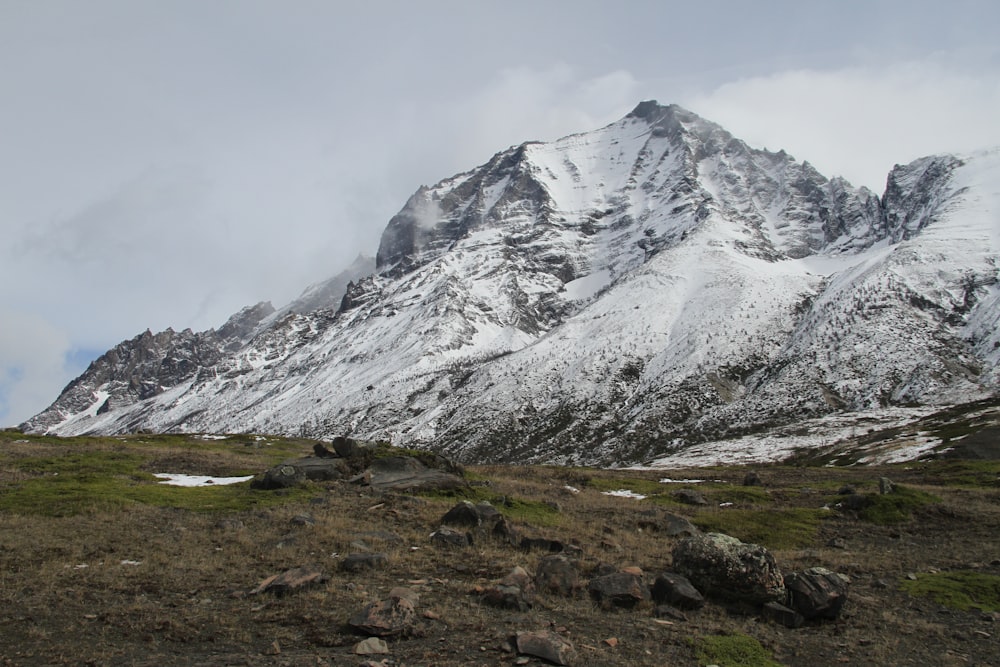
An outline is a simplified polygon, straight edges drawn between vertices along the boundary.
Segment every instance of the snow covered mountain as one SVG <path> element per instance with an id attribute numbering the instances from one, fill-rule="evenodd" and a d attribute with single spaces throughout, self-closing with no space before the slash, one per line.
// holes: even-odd
<path id="1" fill-rule="evenodd" d="M 870 410 L 893 405 L 941 405 L 982 398 L 997 390 L 1000 354 L 1000 151 L 925 158 L 891 170 L 883 197 L 838 178 L 829 179 L 785 153 L 754 150 L 722 128 L 678 107 L 643 101 L 625 118 L 604 128 L 546 143 L 529 142 L 498 153 L 482 166 L 418 190 L 384 230 L 374 270 L 351 280 L 336 308 L 303 298 L 275 314 L 263 305 L 238 314 L 231 333 L 170 334 L 151 352 L 128 354 L 153 334 L 122 344 L 97 361 L 46 410 L 21 427 L 61 434 L 131 432 L 139 429 L 229 432 L 275 432 L 323 437 L 349 433 L 434 449 L 468 461 L 620 463 L 644 460 L 699 443 L 835 412 Z M 185 372 L 167 372 L 180 358 Z"/>

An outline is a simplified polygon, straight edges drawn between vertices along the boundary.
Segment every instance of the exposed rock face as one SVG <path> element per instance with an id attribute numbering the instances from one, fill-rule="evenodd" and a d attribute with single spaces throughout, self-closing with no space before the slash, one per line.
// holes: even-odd
<path id="1" fill-rule="evenodd" d="M 762 605 L 768 602 L 784 600 L 786 593 L 782 575 L 769 551 L 758 545 L 744 543 L 733 537 L 716 532 L 682 539 L 673 549 L 673 568 L 688 579 L 701 591 L 711 596 Z"/>
<path id="2" fill-rule="evenodd" d="M 753 149 L 717 125 L 679 107 L 644 102 L 616 124 L 549 143 L 526 143 L 498 153 L 480 167 L 419 189 L 385 228 L 372 274 L 357 265 L 338 303 L 333 283 L 311 289 L 292 305 L 272 314 L 266 304 L 245 311 L 217 332 L 146 334 L 119 346 L 69 386 L 52 407 L 23 425 L 26 430 L 60 433 L 154 431 L 273 432 L 324 438 L 346 433 L 439 451 L 462 461 L 613 463 L 640 461 L 696 444 L 843 410 L 870 410 L 896 405 L 945 404 L 980 398 L 1000 387 L 1000 241 L 995 234 L 994 193 L 1000 153 L 929 157 L 892 170 L 883 197 L 823 174 L 785 153 Z"/>

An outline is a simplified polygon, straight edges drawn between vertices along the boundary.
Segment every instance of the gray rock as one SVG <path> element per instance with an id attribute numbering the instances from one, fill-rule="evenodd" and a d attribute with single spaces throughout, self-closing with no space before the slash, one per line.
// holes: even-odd
<path id="1" fill-rule="evenodd" d="M 552 631 L 540 631 L 536 632 L 518 632 L 516 636 L 516 646 L 519 653 L 541 658 L 557 665 L 572 665 L 576 658 L 575 648 L 571 642 Z"/>
<path id="2" fill-rule="evenodd" d="M 709 503 L 700 492 L 690 489 L 682 489 L 675 492 L 673 495 L 677 500 L 683 503 L 693 505 L 706 505 Z"/>
<path id="3" fill-rule="evenodd" d="M 377 491 L 416 491 L 457 489 L 466 486 L 465 481 L 456 475 L 439 470 L 429 468 L 413 457 L 401 456 L 393 456 L 375 459 L 369 468 L 371 474 L 369 482 L 372 488 Z"/>
<path id="4" fill-rule="evenodd" d="M 484 603 L 494 607 L 523 611 L 530 609 L 534 601 L 535 587 L 531 576 L 522 568 L 517 566 L 496 585 L 488 588 L 483 592 L 482 599 Z"/>
<path id="5" fill-rule="evenodd" d="M 460 548 L 469 546 L 473 543 L 472 536 L 467 532 L 460 531 L 446 526 L 442 526 L 430 535 L 431 542 L 438 546 L 449 547 L 453 548 L 458 547 Z"/>
<path id="6" fill-rule="evenodd" d="M 641 575 L 628 572 L 618 572 L 596 577 L 588 583 L 588 594 L 603 608 L 632 608 L 645 601 L 650 600 L 651 596 L 648 588 L 645 584 Z"/>
<path id="7" fill-rule="evenodd" d="M 341 563 L 341 569 L 346 572 L 358 572 L 383 568 L 387 566 L 389 560 L 387 554 L 383 553 L 350 553 Z"/>
<path id="8" fill-rule="evenodd" d="M 847 599 L 850 580 L 846 576 L 820 567 L 814 567 L 801 572 L 793 572 L 785 577 L 785 583 L 788 593 L 788 605 L 807 619 L 820 618 L 837 619 Z"/>
<path id="9" fill-rule="evenodd" d="M 297 467 L 291 463 L 284 463 L 267 470 L 263 475 L 256 478 L 251 481 L 251 488 L 259 490 L 274 490 L 294 487 L 304 482 L 306 478 L 304 471 Z"/>
<path id="10" fill-rule="evenodd" d="M 802 626 L 805 621 L 804 617 L 796 611 L 777 602 L 769 602 L 762 607 L 761 613 L 764 618 L 789 628 L 797 628 Z"/>
<path id="11" fill-rule="evenodd" d="M 536 568 L 535 583 L 537 590 L 564 597 L 570 597 L 582 590 L 583 586 L 576 564 L 564 555 L 557 554 L 543 557 Z"/>
<path id="12" fill-rule="evenodd" d="M 516 544 L 516 532 L 500 511 L 488 502 L 482 502 L 475 505 L 468 501 L 462 501 L 449 510 L 441 519 L 441 524 L 447 526 L 456 526 L 470 528 L 476 537 L 494 539 L 511 544 Z"/>
<path id="13" fill-rule="evenodd" d="M 355 645 L 353 651 L 357 655 L 381 655 L 390 653 L 387 643 L 383 640 L 377 637 L 370 637 Z"/>
<path id="14" fill-rule="evenodd" d="M 673 573 L 662 573 L 656 577 L 651 591 L 653 600 L 659 603 L 665 603 L 681 609 L 698 609 L 702 607 L 705 601 L 703 596 L 690 582 L 686 577 Z"/>
<path id="15" fill-rule="evenodd" d="M 385 637 L 405 635 L 411 631 L 414 625 L 416 616 L 414 604 L 410 598 L 398 593 L 385 599 L 370 603 L 350 617 L 348 624 L 356 630 L 370 636 Z"/>
<path id="16" fill-rule="evenodd" d="M 710 596 L 762 605 L 768 602 L 784 600 L 786 594 L 782 576 L 770 552 L 762 546 L 744 543 L 733 537 L 718 533 L 710 533 L 686 538 L 677 543 L 673 550 L 673 569 L 686 577 L 701 591 Z"/>
<path id="17" fill-rule="evenodd" d="M 684 536 L 692 536 L 700 533 L 700 530 L 684 517 L 667 513 L 663 519 L 663 531 L 666 535 L 671 537 Z"/>

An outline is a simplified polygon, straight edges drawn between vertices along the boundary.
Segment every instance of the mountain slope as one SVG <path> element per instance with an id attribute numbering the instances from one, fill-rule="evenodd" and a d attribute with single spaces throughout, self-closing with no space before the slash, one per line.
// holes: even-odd
<path id="1" fill-rule="evenodd" d="M 641 460 L 697 442 L 839 410 L 864 410 L 892 404 L 947 403 L 984 396 L 997 386 L 998 252 L 998 153 L 931 157 L 893 169 L 882 198 L 837 178 L 829 179 L 789 155 L 752 149 L 721 128 L 679 107 L 643 102 L 627 117 L 605 128 L 547 143 L 528 143 L 500 152 L 483 166 L 418 190 L 386 227 L 376 259 L 376 272 L 351 282 L 337 310 L 287 308 L 259 324 L 251 338 L 159 391 L 97 414 L 95 405 L 108 389 L 101 375 L 75 381 L 92 394 L 54 405 L 24 427 L 67 433 L 157 430 L 278 432 L 323 437 L 349 432 L 437 449 L 465 459 L 620 463 Z"/>

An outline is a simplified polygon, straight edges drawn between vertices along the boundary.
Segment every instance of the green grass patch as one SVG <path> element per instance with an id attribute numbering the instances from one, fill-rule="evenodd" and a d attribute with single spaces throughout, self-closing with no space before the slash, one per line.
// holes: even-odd
<path id="1" fill-rule="evenodd" d="M 22 446 L 18 452 L 0 450 L 0 468 L 12 479 L 0 487 L 0 512 L 40 516 L 72 516 L 91 512 L 115 510 L 138 504 L 199 511 L 238 511 L 284 503 L 294 499 L 307 497 L 315 492 L 304 488 L 280 493 L 250 490 L 249 483 L 201 487 L 180 487 L 162 484 L 148 469 L 150 461 L 163 455 L 195 449 L 205 452 L 205 460 L 225 461 L 223 467 L 234 467 L 237 462 L 252 473 L 264 469 L 273 452 L 251 457 L 250 466 L 244 460 L 242 442 L 236 443 L 240 456 L 236 458 L 221 452 L 225 449 L 231 452 L 235 444 L 224 440 L 201 440 L 178 435 L 62 438 L 20 435 L 5 440 Z M 286 441 L 284 447 L 302 449 L 301 443 L 292 444 Z M 280 451 L 279 456 L 284 460 L 288 451 Z"/>
<path id="2" fill-rule="evenodd" d="M 935 503 L 940 502 L 940 498 L 929 493 L 896 484 L 894 491 L 887 494 L 867 494 L 868 505 L 859 512 L 859 518 L 878 525 L 893 525 L 906 522 L 910 519 L 914 510 Z"/>
<path id="3" fill-rule="evenodd" d="M 763 647 L 755 638 L 739 633 L 702 637 L 695 642 L 695 651 L 699 666 L 717 665 L 721 667 L 781 667 L 781 664 L 775 661 L 772 654 Z"/>
<path id="4" fill-rule="evenodd" d="M 902 590 L 913 596 L 922 596 L 929 597 L 942 606 L 960 610 L 979 609 L 983 611 L 1000 611 L 1000 576 L 969 571 L 946 572 L 918 574 L 916 580 L 904 580 L 901 586 Z"/>
<path id="5" fill-rule="evenodd" d="M 203 512 L 227 511 L 241 511 L 262 507 L 277 505 L 296 500 L 303 500 L 315 494 L 315 490 L 304 487 L 280 492 L 251 490 L 248 482 L 238 484 L 200 487 L 181 487 L 161 484 L 151 477 L 147 480 L 134 476 L 82 473 L 40 477 L 26 480 L 0 491 L 0 511 L 26 515 L 51 516 L 73 516 L 86 513 L 121 509 L 132 505 L 141 504 Z"/>
<path id="6" fill-rule="evenodd" d="M 508 496 L 502 496 L 487 487 L 472 486 L 455 489 L 427 491 L 417 493 L 422 497 L 444 501 L 451 503 L 458 501 L 465 500 L 475 503 L 487 502 L 493 505 L 507 519 L 526 523 L 536 526 L 551 526 L 558 525 L 562 520 L 562 515 L 555 507 L 544 502 Z"/>
<path id="7" fill-rule="evenodd" d="M 602 492 L 626 489 L 636 493 L 648 496 L 663 494 L 671 490 L 677 490 L 666 488 L 671 485 L 662 484 L 655 480 L 639 478 L 619 477 L 592 477 L 583 482 L 586 487 Z"/>
<path id="8" fill-rule="evenodd" d="M 937 485 L 973 489 L 994 489 L 1000 487 L 1000 461 L 990 460 L 938 460 L 925 474 L 925 482 Z"/>
<path id="9" fill-rule="evenodd" d="M 706 532 L 718 532 L 727 534 L 737 538 L 744 542 L 758 544 L 771 549 L 789 549 L 806 547 L 815 544 L 820 521 L 829 513 L 825 510 L 808 508 L 770 509 L 766 510 L 713 508 L 699 512 L 692 520 L 695 525 Z"/>

